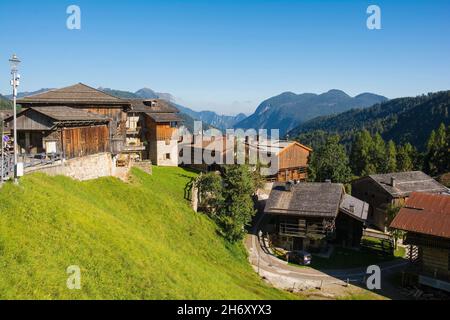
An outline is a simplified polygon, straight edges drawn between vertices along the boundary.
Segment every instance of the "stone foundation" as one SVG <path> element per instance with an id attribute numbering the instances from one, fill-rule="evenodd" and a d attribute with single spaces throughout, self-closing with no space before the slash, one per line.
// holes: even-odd
<path id="1" fill-rule="evenodd" d="M 58 162 L 50 165 L 27 168 L 24 172 L 27 174 L 35 172 L 42 172 L 51 176 L 62 175 L 70 177 L 74 179 L 83 181 L 86 180 L 96 179 L 101 177 L 114 176 L 124 180 L 129 172 L 129 167 L 118 168 L 115 163 L 116 159 L 109 153 L 101 153 L 97 154 Z"/>

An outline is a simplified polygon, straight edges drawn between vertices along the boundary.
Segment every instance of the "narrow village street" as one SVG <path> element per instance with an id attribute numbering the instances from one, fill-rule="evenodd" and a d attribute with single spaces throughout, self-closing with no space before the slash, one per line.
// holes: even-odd
<path id="1" fill-rule="evenodd" d="M 320 297 L 325 298 L 334 298 L 346 295 L 353 290 L 347 288 L 355 286 L 361 288 L 366 289 L 366 279 L 367 277 L 366 268 L 359 268 L 336 270 L 320 270 L 309 267 L 297 266 L 291 265 L 271 254 L 268 248 L 267 241 L 264 236 L 260 238 L 258 233 L 262 226 L 264 215 L 260 215 L 245 241 L 246 247 L 249 253 L 249 259 L 253 268 L 262 278 L 266 280 L 272 285 L 278 288 L 295 292 L 308 292 L 316 298 Z M 399 291 L 388 282 L 386 278 L 405 267 L 409 263 L 406 261 L 401 261 L 395 260 L 379 264 L 382 275 L 382 290 L 375 292 L 375 293 L 387 298 L 401 299 L 402 297 Z"/>

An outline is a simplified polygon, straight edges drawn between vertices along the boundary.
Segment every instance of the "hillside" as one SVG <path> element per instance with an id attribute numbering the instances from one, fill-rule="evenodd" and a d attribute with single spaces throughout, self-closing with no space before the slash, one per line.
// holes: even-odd
<path id="1" fill-rule="evenodd" d="M 269 287 L 261 281 L 251 268 L 242 245 L 231 245 L 217 235 L 215 224 L 203 215 L 192 211 L 183 196 L 185 184 L 195 175 L 179 168 L 155 168 L 152 177 L 134 168 L 130 183 L 126 184 L 114 178 L 106 178 L 85 182 L 77 182 L 65 177 L 49 177 L 40 173 L 24 177 L 19 188 L 10 183 L 0 189 L 0 299 L 230 299 L 284 299 L 295 297 Z M 81 290 L 68 290 L 66 286 L 66 267 L 77 264 L 81 269 Z"/>
<path id="2" fill-rule="evenodd" d="M 361 94 L 355 97 L 351 97 L 344 92 L 339 90 L 331 90 L 327 92 L 319 95 L 310 93 L 298 94 L 290 92 L 286 92 L 266 100 L 259 105 L 254 114 L 235 125 L 236 128 L 240 128 L 247 129 L 251 128 L 258 129 L 279 129 L 281 136 L 304 122 L 319 116 L 335 114 L 357 107 L 365 108 L 380 102 L 388 100 L 385 97 L 369 93 Z"/>
<path id="3" fill-rule="evenodd" d="M 0 94 L 0 110 L 10 109 L 12 108 L 12 104 L 10 100 Z"/>
<path id="4" fill-rule="evenodd" d="M 424 149 L 428 138 L 432 130 L 437 128 L 442 123 L 450 125 L 450 91 L 444 91 L 416 97 L 411 97 L 395 99 L 364 109 L 355 109 L 336 115 L 316 118 L 300 125 L 289 133 L 291 137 L 298 137 L 304 143 L 312 145 L 318 140 L 328 133 L 337 133 L 341 135 L 344 143 L 349 143 L 353 138 L 355 132 L 364 128 L 373 133 L 379 132 L 386 141 L 391 139 L 397 143 L 403 143 L 408 142 L 422 150 Z"/>

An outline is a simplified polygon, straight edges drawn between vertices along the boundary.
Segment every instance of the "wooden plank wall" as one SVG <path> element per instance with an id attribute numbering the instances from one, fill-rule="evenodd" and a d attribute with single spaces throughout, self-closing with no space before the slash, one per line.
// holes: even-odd
<path id="1" fill-rule="evenodd" d="M 449 249 L 430 248 L 432 247 L 420 246 L 420 254 L 422 258 L 422 263 L 424 268 L 429 271 L 432 272 L 436 271 L 441 274 L 445 275 L 450 276 L 449 263 Z"/>
<path id="2" fill-rule="evenodd" d="M 173 135 L 177 129 L 178 128 L 172 128 L 169 123 L 157 123 L 150 118 L 151 117 L 146 117 L 146 126 L 148 129 L 147 134 L 148 132 L 147 139 L 149 141 L 164 141 L 168 139 L 171 140 Z"/>
<path id="3" fill-rule="evenodd" d="M 105 116 L 112 119 L 111 126 L 111 131 L 112 135 L 116 138 L 123 137 L 125 142 L 126 132 L 127 113 L 121 108 L 113 107 L 115 108 L 109 107 L 91 107 L 89 108 L 80 108 L 88 112 L 89 112 Z"/>
<path id="4" fill-rule="evenodd" d="M 31 131 L 36 130 L 43 131 L 51 129 L 54 125 L 53 121 L 48 117 L 40 113 L 33 110 L 28 110 L 23 113 L 17 117 L 17 130 L 24 130 Z M 8 127 L 12 129 L 13 127 L 13 122 L 12 120 L 8 123 Z"/>
<path id="5" fill-rule="evenodd" d="M 308 159 L 310 152 L 307 150 L 296 144 L 293 144 L 283 150 L 279 154 L 279 170 L 285 169 L 302 167 L 306 167 L 308 163 Z"/>
<path id="6" fill-rule="evenodd" d="M 104 152 L 109 152 L 109 131 L 107 125 L 100 125 L 100 126 L 69 128 L 64 128 L 62 134 L 64 155 L 67 159 L 89 155 Z"/>

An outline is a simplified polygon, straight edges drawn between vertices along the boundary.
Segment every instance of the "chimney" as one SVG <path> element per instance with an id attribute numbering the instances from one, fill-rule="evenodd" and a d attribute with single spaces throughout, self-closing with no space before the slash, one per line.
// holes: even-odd
<path id="1" fill-rule="evenodd" d="M 395 188 L 396 186 L 396 178 L 395 177 L 391 177 L 391 186 Z"/>
<path id="2" fill-rule="evenodd" d="M 354 213 L 355 206 L 353 205 L 355 204 L 350 204 L 349 209 L 351 213 Z"/>
<path id="3" fill-rule="evenodd" d="M 285 186 L 285 190 L 289 192 L 292 191 L 292 188 L 294 184 L 295 183 L 291 180 L 290 180 L 286 182 Z"/>

